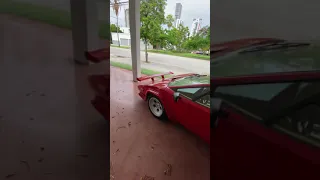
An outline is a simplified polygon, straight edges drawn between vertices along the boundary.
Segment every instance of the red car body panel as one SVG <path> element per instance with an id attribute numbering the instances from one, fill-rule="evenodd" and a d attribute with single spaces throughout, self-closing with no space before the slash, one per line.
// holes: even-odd
<path id="1" fill-rule="evenodd" d="M 151 81 L 153 82 L 137 86 L 140 90 L 139 95 L 143 100 L 147 100 L 148 95 L 152 94 L 158 97 L 164 107 L 166 114 L 170 120 L 181 124 L 189 130 L 201 138 L 209 144 L 210 144 L 210 109 L 200 105 L 184 97 L 180 97 L 179 101 L 175 102 L 173 98 L 174 90 L 172 89 L 181 88 L 204 87 L 210 87 L 210 84 L 197 84 L 182 86 L 175 86 L 169 87 L 168 85 L 171 81 L 173 79 L 181 78 L 189 76 L 196 75 L 194 73 L 186 74 L 179 75 L 169 78 L 163 79 L 159 81 Z M 142 79 L 144 80 L 151 79 L 152 76 L 147 76 Z M 156 76 L 162 76 L 161 74 Z"/>
<path id="2" fill-rule="evenodd" d="M 96 74 L 94 75 L 90 75 L 88 78 L 89 83 L 91 87 L 94 91 L 95 93 L 95 97 L 91 102 L 92 104 L 99 113 L 107 120 L 111 119 L 110 118 L 110 77 L 109 75 L 101 74 Z"/>
<path id="3" fill-rule="evenodd" d="M 104 48 L 91 51 L 85 51 L 85 55 L 86 59 L 90 61 L 90 62 L 97 63 L 102 62 L 100 61 L 110 60 L 110 46 L 105 48 Z M 108 41 L 105 43 L 108 45 L 110 45 L 110 42 Z"/>
<path id="4" fill-rule="evenodd" d="M 320 163 L 320 149 L 312 145 L 300 142 L 286 134 L 282 133 L 251 119 L 235 110 L 231 108 L 226 107 L 222 110 L 229 114 L 227 117 L 218 117 L 216 122 L 217 126 L 211 130 L 211 178 L 216 179 L 230 180 L 237 179 L 263 180 L 278 179 L 312 179 L 319 177 Z M 230 85 L 242 85 L 266 83 L 276 83 L 306 81 L 320 81 L 320 71 L 311 71 L 309 72 L 301 72 L 262 74 L 251 75 L 236 77 L 211 77 L 211 90 L 214 94 L 216 88 L 221 86 Z"/>

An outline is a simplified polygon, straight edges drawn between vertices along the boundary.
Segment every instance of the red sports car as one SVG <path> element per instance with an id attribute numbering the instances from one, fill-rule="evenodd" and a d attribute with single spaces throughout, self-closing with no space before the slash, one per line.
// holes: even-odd
<path id="1" fill-rule="evenodd" d="M 293 42 L 275 39 L 244 39 L 213 46 L 217 51 L 210 52 L 215 56 L 211 63 L 211 121 L 212 126 L 211 133 L 211 163 L 212 171 L 211 176 L 215 179 L 257 179 L 261 180 L 280 179 L 314 179 L 319 176 L 320 166 L 320 46 L 307 42 Z"/>
<path id="2" fill-rule="evenodd" d="M 168 74 L 158 74 L 160 75 L 146 76 L 137 79 L 141 81 L 149 80 L 148 83 L 141 84 L 138 86 L 139 90 L 139 94 L 142 99 L 147 101 L 150 112 L 158 119 L 163 119 L 167 118 L 173 121 L 175 121 L 181 124 L 189 130 L 197 135 L 208 143 L 210 143 L 210 77 L 205 75 L 193 74 L 184 74 L 175 76 L 168 78 L 163 77 Z M 157 79 L 155 78 L 162 76 L 162 79 Z"/>

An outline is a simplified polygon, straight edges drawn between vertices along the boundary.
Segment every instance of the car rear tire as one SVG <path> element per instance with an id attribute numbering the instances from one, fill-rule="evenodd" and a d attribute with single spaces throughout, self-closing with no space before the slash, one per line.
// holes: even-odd
<path id="1" fill-rule="evenodd" d="M 150 95 L 148 98 L 148 106 L 150 111 L 153 116 L 160 120 L 166 120 L 167 116 L 166 115 L 165 110 L 161 102 L 158 97 L 154 96 L 155 95 Z"/>

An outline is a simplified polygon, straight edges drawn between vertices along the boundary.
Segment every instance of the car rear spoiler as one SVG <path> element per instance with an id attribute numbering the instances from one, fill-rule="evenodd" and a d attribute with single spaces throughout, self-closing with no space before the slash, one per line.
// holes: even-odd
<path id="1" fill-rule="evenodd" d="M 99 49 L 91 51 L 85 51 L 85 55 L 86 59 L 90 61 L 90 62 L 97 63 L 101 62 L 102 61 L 110 61 L 110 48 L 102 48 L 104 49 Z"/>
<path id="2" fill-rule="evenodd" d="M 167 72 L 169 73 L 157 74 L 149 76 L 145 76 L 137 78 L 138 81 L 142 81 L 150 79 L 153 81 L 154 81 L 154 78 L 158 77 L 162 77 L 162 80 L 164 80 L 164 76 L 167 75 L 175 74 L 172 72 Z"/>

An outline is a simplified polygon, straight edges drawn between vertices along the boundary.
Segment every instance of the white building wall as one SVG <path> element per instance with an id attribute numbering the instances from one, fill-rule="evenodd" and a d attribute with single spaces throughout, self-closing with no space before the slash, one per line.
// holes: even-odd
<path id="1" fill-rule="evenodd" d="M 201 19 L 199 18 L 195 19 L 194 19 L 191 27 L 190 34 L 192 36 L 196 34 L 197 34 L 201 27 Z"/>
<path id="2" fill-rule="evenodd" d="M 126 27 L 120 27 L 120 30 L 124 33 L 129 33 L 130 35 L 130 28 Z"/>
<path id="3" fill-rule="evenodd" d="M 131 38 L 130 33 L 119 33 L 120 45 L 121 46 L 131 46 Z M 114 45 L 118 45 L 118 38 L 117 33 L 113 32 L 111 33 L 112 39 L 112 44 Z M 145 49 L 145 45 L 143 41 L 141 39 L 140 44 L 140 49 L 143 50 Z M 153 49 L 152 45 L 150 43 L 148 46 L 148 49 Z"/>

